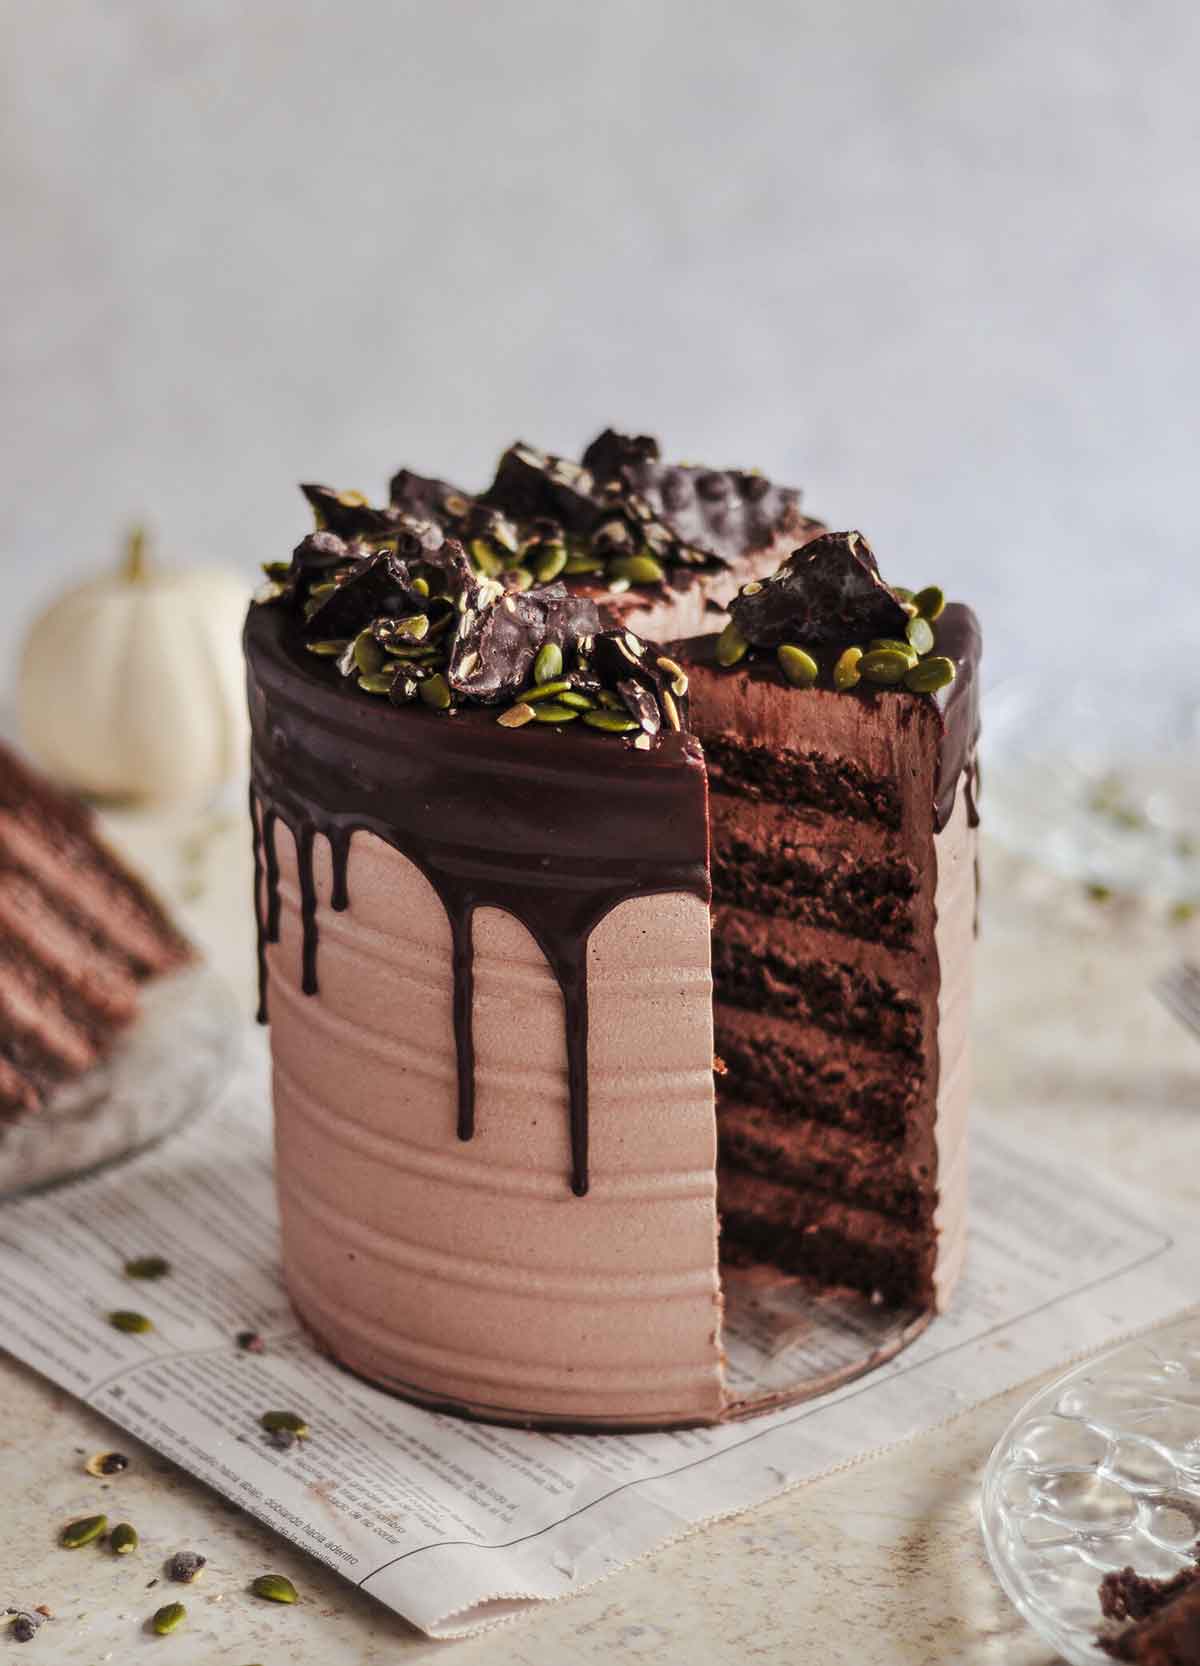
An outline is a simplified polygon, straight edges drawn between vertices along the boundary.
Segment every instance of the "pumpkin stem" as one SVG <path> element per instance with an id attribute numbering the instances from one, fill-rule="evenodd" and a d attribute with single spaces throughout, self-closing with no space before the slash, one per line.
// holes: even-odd
<path id="1" fill-rule="evenodd" d="M 138 523 L 130 529 L 125 542 L 121 573 L 122 579 L 131 584 L 143 583 L 149 574 L 149 560 L 147 552 L 148 539 L 145 527 Z"/>

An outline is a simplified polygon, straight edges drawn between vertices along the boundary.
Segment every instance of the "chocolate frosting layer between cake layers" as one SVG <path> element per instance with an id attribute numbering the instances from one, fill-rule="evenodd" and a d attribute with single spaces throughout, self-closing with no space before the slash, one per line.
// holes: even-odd
<path id="1" fill-rule="evenodd" d="M 260 1017 L 266 1017 L 266 943 L 279 940 L 280 902 L 276 826 L 282 819 L 295 839 L 300 870 L 304 993 L 318 991 L 318 929 L 313 854 L 317 834 L 329 841 L 333 868 L 332 908 L 340 912 L 350 905 L 346 878 L 350 841 L 357 830 L 372 832 L 420 868 L 443 902 L 452 932 L 459 1137 L 470 1140 L 475 1129 L 472 920 L 477 908 L 496 907 L 520 919 L 540 946 L 560 986 L 565 1007 L 573 1190 L 580 1196 L 588 1190 L 587 945 L 594 927 L 617 905 L 633 897 L 680 891 L 710 900 L 705 771 L 698 741 L 685 734 L 668 734 L 652 752 L 606 746 L 593 735 L 548 727 L 514 736 L 498 730 L 492 710 L 464 707 L 453 718 L 436 718 L 425 709 L 365 702 L 327 665 L 314 666 L 280 609 L 253 608 L 246 629 L 253 750 L 251 806 L 255 822 L 256 902 L 259 929 Z M 528 836 L 540 806 L 544 836 L 533 849 Z"/>

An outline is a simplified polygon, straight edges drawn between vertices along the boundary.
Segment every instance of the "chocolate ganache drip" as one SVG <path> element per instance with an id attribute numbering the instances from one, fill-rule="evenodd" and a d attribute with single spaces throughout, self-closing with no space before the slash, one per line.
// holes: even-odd
<path id="1" fill-rule="evenodd" d="M 421 870 L 441 900 L 450 926 L 458 1089 L 457 1132 L 466 1141 L 476 1132 L 473 919 L 479 908 L 496 907 L 521 920 L 543 952 L 562 992 L 566 1030 L 572 1190 L 588 1191 L 587 948 L 594 927 L 621 901 L 666 891 L 709 897 L 704 768 L 698 743 L 686 733 L 686 676 L 630 632 L 603 628 L 594 602 L 557 583 L 515 590 L 473 568 L 454 540 L 375 547 L 323 531 L 303 542 L 270 605 L 252 608 L 246 634 L 253 744 L 252 799 L 261 1019 L 268 1017 L 267 945 L 279 942 L 281 914 L 278 825 L 289 828 L 297 850 L 302 934 L 300 984 L 306 996 L 319 992 L 316 841 L 328 841 L 332 872 L 330 907 L 350 909 L 349 854 L 355 833 L 372 832 Z M 497 725 L 496 706 L 515 697 L 531 732 L 509 738 Z M 363 687 L 391 698 L 363 700 Z"/>

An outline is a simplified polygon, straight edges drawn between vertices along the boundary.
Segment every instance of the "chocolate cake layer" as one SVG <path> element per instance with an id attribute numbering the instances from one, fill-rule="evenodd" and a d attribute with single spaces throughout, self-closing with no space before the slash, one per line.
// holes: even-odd
<path id="1" fill-rule="evenodd" d="M 923 1042 L 921 1001 L 892 978 L 867 974 L 850 964 L 817 956 L 805 959 L 781 946 L 775 948 L 776 934 L 765 921 L 755 931 L 753 919 L 714 901 L 713 976 L 717 1002 L 855 1038 L 884 1053 L 900 1055 L 902 1060 L 918 1060 Z"/>
<path id="2" fill-rule="evenodd" d="M 719 1173 L 726 1174 L 739 1170 L 763 1176 L 778 1183 L 897 1217 L 912 1227 L 920 1225 L 926 1212 L 928 1175 L 907 1165 L 903 1151 L 822 1123 L 795 1117 L 782 1126 L 768 1108 L 738 1103 L 723 1086 L 718 1109 Z"/>
<path id="3" fill-rule="evenodd" d="M 927 1280 L 927 1233 L 906 1227 L 892 1215 L 839 1202 L 823 1195 L 736 1170 L 723 1170 L 718 1177 L 722 1258 L 733 1266 L 769 1264 L 788 1274 L 803 1276 L 825 1286 L 844 1286 L 898 1306 L 906 1304 Z"/>
<path id="4" fill-rule="evenodd" d="M 896 1145 L 904 1142 L 920 1086 L 912 1076 L 896 1071 L 894 1060 L 879 1056 L 876 1050 L 813 1027 L 785 1026 L 765 1015 L 722 1005 L 716 1014 L 715 1047 L 723 1069 L 719 1077 L 719 1096 L 768 1108 L 783 1124 L 796 1118 L 810 1118 L 833 1127 L 868 1132 L 874 1140 Z"/>
<path id="5" fill-rule="evenodd" d="M 711 799 L 714 892 L 727 904 L 777 920 L 791 920 L 899 948 L 910 946 L 913 934 L 912 901 L 918 884 L 911 859 L 893 856 L 878 860 L 856 858 L 847 851 L 805 843 L 803 825 L 792 831 L 780 830 L 766 842 L 734 831 L 741 810 L 738 801 L 720 793 Z"/>

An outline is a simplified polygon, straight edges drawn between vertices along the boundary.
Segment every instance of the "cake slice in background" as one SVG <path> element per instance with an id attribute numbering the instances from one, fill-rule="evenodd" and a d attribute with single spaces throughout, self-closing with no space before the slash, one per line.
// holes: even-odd
<path id="1" fill-rule="evenodd" d="M 183 964 L 192 952 L 160 903 L 97 834 L 89 809 L 39 775 L 7 748 L 0 745 L 0 1122 L 38 1109 L 60 1084 L 82 1075 L 107 1054 L 117 1036 L 139 1013 L 139 985 Z"/>

